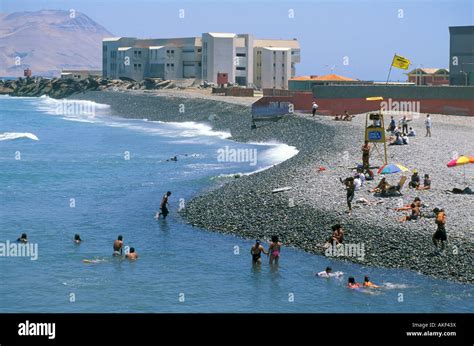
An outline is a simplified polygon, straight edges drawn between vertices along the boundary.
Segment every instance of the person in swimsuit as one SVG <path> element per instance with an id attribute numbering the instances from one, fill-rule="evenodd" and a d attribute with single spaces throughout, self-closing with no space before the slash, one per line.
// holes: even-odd
<path id="1" fill-rule="evenodd" d="M 354 277 L 349 277 L 348 279 L 348 283 L 347 287 L 351 289 L 359 288 L 362 286 L 358 283 L 356 283 Z"/>
<path id="2" fill-rule="evenodd" d="M 413 203 L 408 205 L 406 205 L 403 207 L 395 208 L 395 211 L 408 211 L 412 209 L 411 205 L 414 204 L 419 208 L 423 207 L 422 206 L 422 203 L 420 198 L 419 197 L 415 197 Z"/>
<path id="3" fill-rule="evenodd" d="M 261 264 L 261 254 L 262 252 L 266 255 L 268 256 L 269 254 L 260 243 L 259 239 L 258 241 L 257 239 L 256 242 L 252 247 L 250 251 L 250 252 L 252 256 L 252 260 L 253 264 Z"/>
<path id="4" fill-rule="evenodd" d="M 281 247 L 282 243 L 280 242 L 279 241 L 278 236 L 272 236 L 270 245 L 268 250 L 270 259 L 269 260 L 270 265 L 274 264 L 272 263 L 278 264 L 280 256 Z"/>
<path id="5" fill-rule="evenodd" d="M 79 234 L 75 234 L 74 239 L 74 243 L 76 244 L 80 244 L 82 240 L 83 239 L 81 239 Z"/>
<path id="6" fill-rule="evenodd" d="M 123 252 L 123 239 L 122 235 L 119 235 L 117 239 L 117 240 L 114 241 L 113 245 L 114 253 L 113 251 L 113 256 L 122 256 Z"/>
<path id="7" fill-rule="evenodd" d="M 364 277 L 364 281 L 363 286 L 365 287 L 376 288 L 380 288 L 380 286 L 374 284 L 370 281 L 368 276 L 367 275 Z"/>
<path id="8" fill-rule="evenodd" d="M 333 233 L 331 239 L 331 241 L 336 243 L 336 245 L 339 244 L 343 243 L 344 237 L 344 233 L 341 225 L 339 224 L 335 224 L 337 225 L 333 225 L 332 228 Z"/>
<path id="9" fill-rule="evenodd" d="M 161 214 L 162 216 L 163 214 L 163 219 L 167 219 L 166 218 L 169 213 L 167 206 L 168 206 L 168 201 L 171 194 L 171 193 L 169 190 L 163 197 L 162 201 L 160 205 L 160 212 L 158 213 L 156 218 L 159 219 Z"/>
<path id="10" fill-rule="evenodd" d="M 27 235 L 26 233 L 22 233 L 20 237 L 20 238 L 17 239 L 17 242 L 23 243 L 27 243 L 28 241 Z"/>
<path id="11" fill-rule="evenodd" d="M 369 163 L 370 153 L 371 147 L 368 141 L 365 141 L 363 146 L 362 147 L 362 164 L 364 169 L 369 169 Z"/>
<path id="12" fill-rule="evenodd" d="M 416 220 L 420 217 L 421 213 L 420 212 L 420 208 L 414 203 L 410 204 L 411 214 L 405 216 L 400 219 L 399 218 L 399 222 L 404 222 L 412 220 Z"/>
<path id="13" fill-rule="evenodd" d="M 441 249 L 444 250 L 445 246 L 445 242 L 447 242 L 447 235 L 445 226 L 446 222 L 446 215 L 444 209 L 441 209 L 437 211 L 435 221 L 437 225 L 437 229 L 435 233 L 433 235 L 432 239 L 436 249 L 438 249 L 438 243 L 440 240 L 441 244 Z"/>
<path id="14" fill-rule="evenodd" d="M 129 253 L 125 255 L 125 259 L 126 258 L 130 260 L 136 260 L 138 257 L 137 253 L 135 252 L 135 248 L 133 247 L 131 247 Z"/>

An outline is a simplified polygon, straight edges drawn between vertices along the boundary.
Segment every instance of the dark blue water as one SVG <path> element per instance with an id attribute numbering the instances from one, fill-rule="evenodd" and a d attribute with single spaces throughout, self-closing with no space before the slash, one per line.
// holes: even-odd
<path id="1" fill-rule="evenodd" d="M 235 143 L 224 138 L 226 133 L 213 133 L 208 126 L 196 124 L 170 124 L 116 118 L 110 115 L 108 108 L 95 105 L 95 116 L 81 114 L 57 115 L 57 103 L 45 98 L 16 98 L 0 97 L 0 242 L 16 239 L 23 232 L 28 233 L 30 243 L 38 243 L 39 258 L 33 261 L 26 257 L 0 257 L 0 312 L 340 312 L 473 312 L 473 285 L 462 285 L 429 278 L 409 271 L 367 268 L 305 253 L 295 249 L 283 248 L 279 269 L 271 269 L 265 259 L 260 269 L 251 265 L 249 250 L 253 242 L 190 227 L 177 214 L 180 199 L 187 200 L 225 179 L 216 177 L 237 172 L 248 173 L 279 162 L 295 153 L 294 149 L 284 146 Z M 258 149 L 258 164 L 252 167 L 248 162 L 217 162 L 217 150 L 225 147 Z M 122 233 L 126 245 L 135 247 L 139 255 L 138 261 L 132 262 L 111 257 L 112 241 Z M 383 289 L 354 291 L 344 287 L 349 274 L 360 280 L 366 273 L 377 283 L 385 285 Z M 161 197 L 166 190 L 171 190 L 171 214 L 165 222 L 154 219 Z M 347 274 L 341 279 L 316 279 L 314 274 L 329 265 Z M 80 233 L 84 241 L 79 247 L 72 242 L 74 233 Z M 100 263 L 90 264 L 82 263 L 83 259 L 99 259 Z M 178 155 L 178 162 L 166 162 L 173 155 Z M 131 159 L 124 159 L 127 151 Z M 76 204 L 71 208 L 71 198 Z"/>

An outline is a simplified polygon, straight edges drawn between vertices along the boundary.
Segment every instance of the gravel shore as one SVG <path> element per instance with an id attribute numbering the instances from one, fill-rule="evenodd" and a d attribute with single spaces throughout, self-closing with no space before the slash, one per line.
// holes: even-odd
<path id="1" fill-rule="evenodd" d="M 259 142 L 276 141 L 297 147 L 299 154 L 280 164 L 264 171 L 237 179 L 229 179 L 227 183 L 189 201 L 182 214 L 190 224 L 207 229 L 253 239 L 268 239 L 275 234 L 279 235 L 285 246 L 293 246 L 315 254 L 325 254 L 324 242 L 331 234 L 331 225 L 341 223 L 345 231 L 345 243 L 364 245 L 364 256 L 349 256 L 337 258 L 371 266 L 409 269 L 434 277 L 465 283 L 474 283 L 473 259 L 474 211 L 474 195 L 449 195 L 445 190 L 463 186 L 463 167 L 447 168 L 446 164 L 454 154 L 474 155 L 474 118 L 437 115 L 433 115 L 433 138 L 424 137 L 424 114 L 410 122 L 419 135 L 412 138 L 409 145 L 389 147 L 389 162 L 401 164 L 411 169 L 417 169 L 421 175 L 428 173 L 432 180 L 432 189 L 428 191 L 417 191 L 404 186 L 402 197 L 378 198 L 367 191 L 379 182 L 379 176 L 356 192 L 353 214 L 348 215 L 344 187 L 338 180 L 351 175 L 351 169 L 361 162 L 361 153 L 365 116 L 357 115 L 352 122 L 337 122 L 328 117 L 297 115 L 262 124 L 255 130 L 250 130 L 250 100 L 235 100 L 220 96 L 212 96 L 193 92 L 169 91 L 157 93 L 150 94 L 145 92 L 91 92 L 73 97 L 112 105 L 113 112 L 124 117 L 145 118 L 151 120 L 208 122 L 216 129 L 230 131 L 233 140 Z M 436 227 L 433 218 L 428 218 L 402 223 L 396 221 L 405 213 L 393 211 L 395 207 L 410 203 L 417 195 L 426 206 L 421 211 L 427 213 L 435 207 L 445 208 L 447 216 L 448 245 L 444 252 L 435 252 L 431 237 Z M 467 181 L 474 188 L 474 172 L 466 166 Z M 293 188 L 287 192 L 272 194 L 272 190 L 284 186 Z M 400 178 L 400 173 L 387 177 L 390 183 L 396 184 Z M 367 206 L 356 202 L 360 197 L 376 203 Z M 185 111 L 180 113 L 180 105 L 185 107 Z M 374 157 L 374 164 L 381 163 Z M 326 169 L 320 172 L 321 165 Z"/>

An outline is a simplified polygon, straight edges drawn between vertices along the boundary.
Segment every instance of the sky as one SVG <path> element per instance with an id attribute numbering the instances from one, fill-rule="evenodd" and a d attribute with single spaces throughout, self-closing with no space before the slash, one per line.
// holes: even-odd
<path id="1" fill-rule="evenodd" d="M 199 36 L 204 32 L 222 32 L 249 33 L 258 38 L 298 39 L 301 47 L 301 63 L 296 66 L 296 75 L 321 75 L 332 73 L 363 80 L 386 81 L 394 53 L 410 58 L 412 64 L 409 68 L 424 67 L 448 68 L 449 59 L 449 26 L 474 25 L 474 0 L 364 0 L 360 1 L 342 0 L 321 1 L 313 0 L 238 0 L 203 1 L 125 0 L 0 0 L 0 12 L 36 11 L 42 9 L 62 9 L 82 12 L 103 26 L 115 36 L 127 36 L 145 38 Z M 390 81 L 406 81 L 406 70 L 392 69 Z"/>

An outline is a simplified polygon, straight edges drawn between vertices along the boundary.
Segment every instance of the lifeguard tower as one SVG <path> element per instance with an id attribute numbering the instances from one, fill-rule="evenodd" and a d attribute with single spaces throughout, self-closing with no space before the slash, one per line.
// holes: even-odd
<path id="1" fill-rule="evenodd" d="M 383 114 L 381 108 L 380 111 L 368 113 L 366 115 L 365 137 L 364 140 L 370 143 L 374 143 L 373 147 L 382 159 L 383 164 L 387 164 L 387 148 L 385 132 L 384 119 Z M 368 101 L 382 101 L 384 97 L 369 97 L 365 99 Z M 378 146 L 378 145 L 383 144 L 383 154 Z"/>

